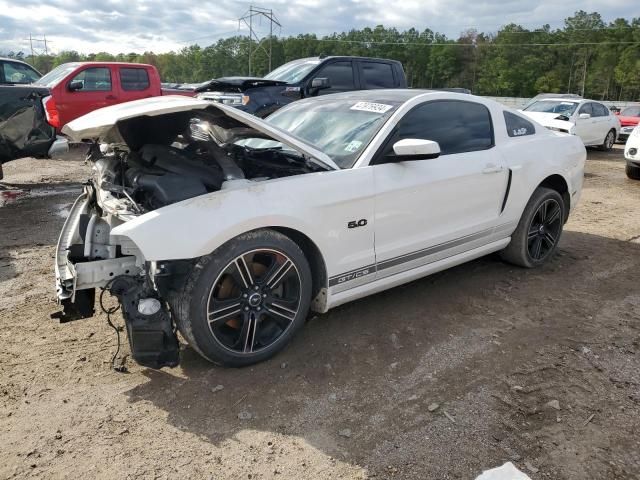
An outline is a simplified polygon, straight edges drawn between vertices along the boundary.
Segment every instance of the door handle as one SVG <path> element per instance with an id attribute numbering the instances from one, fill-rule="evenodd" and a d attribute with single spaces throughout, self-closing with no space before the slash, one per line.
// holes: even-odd
<path id="1" fill-rule="evenodd" d="M 502 171 L 503 171 L 503 167 L 499 165 L 491 164 L 487 164 L 483 170 L 482 171 L 483 174 L 487 174 L 498 173 Z"/>
<path id="2" fill-rule="evenodd" d="M 108 100 L 114 100 L 117 98 L 113 95 L 107 95 L 105 98 Z"/>

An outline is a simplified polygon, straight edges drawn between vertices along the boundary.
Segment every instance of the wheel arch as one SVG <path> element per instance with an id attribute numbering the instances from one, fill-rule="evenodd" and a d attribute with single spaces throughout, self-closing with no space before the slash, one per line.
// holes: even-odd
<path id="1" fill-rule="evenodd" d="M 311 309 L 320 313 L 326 312 L 327 308 L 327 299 L 328 277 L 326 263 L 321 251 L 314 241 L 310 237 L 303 233 L 292 228 L 280 226 L 266 227 L 267 228 L 278 232 L 286 236 L 296 243 L 303 252 L 309 263 L 312 275 L 312 298 Z"/>
<path id="2" fill-rule="evenodd" d="M 558 174 L 552 174 L 545 178 L 538 186 L 551 189 L 557 191 L 561 196 L 567 208 L 565 210 L 565 217 L 564 221 L 566 222 L 568 218 L 571 207 L 571 196 L 569 192 L 569 188 L 568 183 L 562 175 Z"/>

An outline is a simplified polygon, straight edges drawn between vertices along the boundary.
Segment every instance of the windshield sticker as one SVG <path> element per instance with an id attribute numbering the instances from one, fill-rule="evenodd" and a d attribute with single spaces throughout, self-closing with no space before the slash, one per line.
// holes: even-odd
<path id="1" fill-rule="evenodd" d="M 572 102 L 560 102 L 561 105 L 573 106 L 575 104 Z"/>
<path id="2" fill-rule="evenodd" d="M 351 107 L 350 110 L 355 110 L 371 112 L 376 113 L 384 113 L 394 107 L 386 104 L 367 102 L 358 102 Z"/>
<path id="3" fill-rule="evenodd" d="M 352 141 L 348 144 L 347 145 L 344 150 L 351 153 L 356 152 L 359 150 L 362 145 L 363 142 L 354 140 L 355 141 Z"/>

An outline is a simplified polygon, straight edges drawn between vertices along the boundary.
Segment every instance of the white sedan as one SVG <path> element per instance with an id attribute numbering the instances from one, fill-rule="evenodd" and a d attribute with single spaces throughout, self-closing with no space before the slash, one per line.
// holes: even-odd
<path id="1" fill-rule="evenodd" d="M 176 327 L 195 350 L 211 362 L 231 366 L 249 365 L 274 355 L 303 326 L 309 310 L 320 312 L 499 250 L 505 260 L 524 267 L 536 267 L 548 261 L 556 250 L 564 225 L 581 192 L 586 151 L 579 138 L 550 131 L 495 102 L 466 94 L 412 90 L 372 90 L 324 96 L 292 103 L 263 120 L 224 105 L 182 97 L 161 97 L 127 103 L 95 111 L 67 125 L 64 132 L 76 140 L 97 140 L 90 153 L 94 175 L 72 209 L 60 237 L 56 260 L 57 294 L 65 310 L 58 315 L 63 321 L 94 315 L 94 288 L 106 289 L 118 297 L 127 327 L 133 358 L 149 367 L 175 366 L 179 361 Z"/>
<path id="2" fill-rule="evenodd" d="M 591 100 L 567 98 L 552 98 L 541 98 L 525 107 L 522 111 L 523 114 L 552 130 L 572 134 L 581 138 L 585 146 L 597 146 L 606 151 L 611 150 L 620 132 L 621 127 L 619 121 L 604 104 Z"/>

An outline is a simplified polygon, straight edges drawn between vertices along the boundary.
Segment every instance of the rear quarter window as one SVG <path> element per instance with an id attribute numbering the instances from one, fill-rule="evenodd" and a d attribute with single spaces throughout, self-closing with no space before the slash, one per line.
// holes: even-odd
<path id="1" fill-rule="evenodd" d="M 148 73 L 146 69 L 140 68 L 120 68 L 120 78 L 122 89 L 126 91 L 137 91 L 146 90 L 150 85 Z"/>
<path id="2" fill-rule="evenodd" d="M 518 137 L 531 135 L 535 135 L 535 126 L 529 121 L 511 112 L 505 111 L 503 112 L 507 133 L 509 137 Z"/>
<path id="3" fill-rule="evenodd" d="M 363 81 L 363 85 L 365 89 L 386 88 L 392 88 L 395 86 L 394 81 L 392 64 L 373 62 L 363 62 L 362 65 Z"/>

